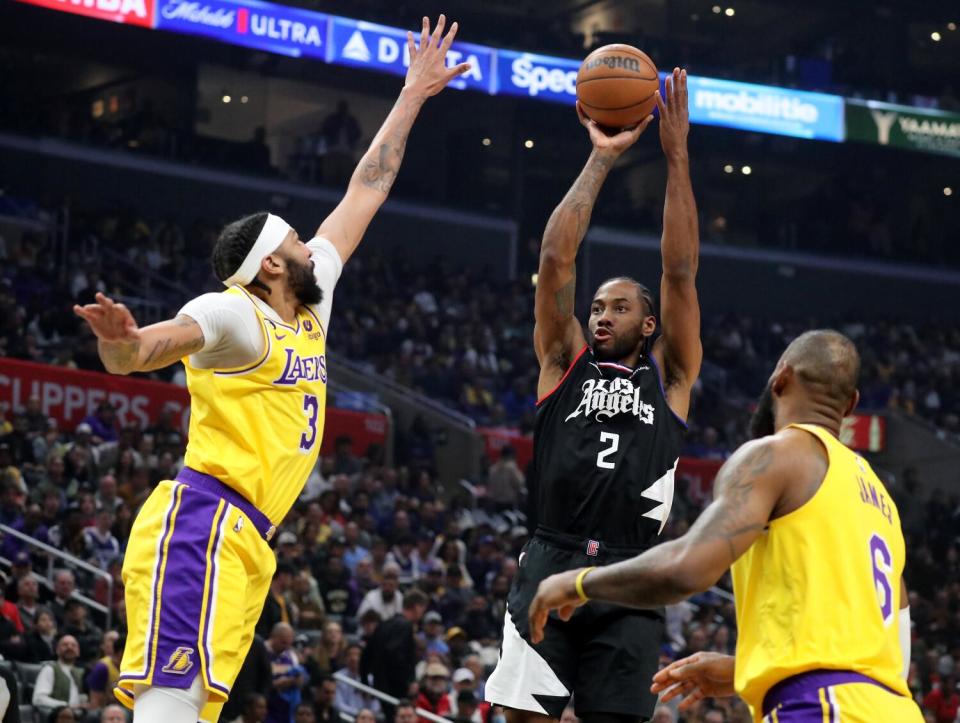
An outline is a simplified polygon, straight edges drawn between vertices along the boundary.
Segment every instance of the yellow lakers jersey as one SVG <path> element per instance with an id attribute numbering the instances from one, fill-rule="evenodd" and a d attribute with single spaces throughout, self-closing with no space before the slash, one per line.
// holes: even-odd
<path id="1" fill-rule="evenodd" d="M 318 456 L 323 433 L 327 386 L 327 373 L 324 330 L 317 316 L 306 306 L 299 307 L 294 325 L 287 325 L 268 318 L 253 304 L 264 334 L 265 348 L 259 359 L 241 369 L 203 369 L 195 367 L 185 360 L 187 383 L 191 398 L 191 413 L 185 465 L 217 478 L 241 494 L 276 524 L 280 523 L 301 492 Z M 242 288 L 232 287 L 222 293 L 248 295 Z"/>
<path id="2" fill-rule="evenodd" d="M 896 505 L 868 463 L 821 427 L 810 425 L 790 425 L 818 437 L 830 456 L 827 473 L 817 493 L 802 507 L 776 520 L 732 566 L 738 633 L 735 688 L 757 712 L 768 689 L 780 680 L 814 669 L 839 669 L 859 672 L 901 694 L 910 696 L 902 675 L 902 655 L 898 641 L 901 578 L 905 560 L 905 546 Z"/>

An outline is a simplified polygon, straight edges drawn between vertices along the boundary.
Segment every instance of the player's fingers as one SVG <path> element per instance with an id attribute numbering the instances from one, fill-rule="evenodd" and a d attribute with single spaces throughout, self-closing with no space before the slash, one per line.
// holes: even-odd
<path id="1" fill-rule="evenodd" d="M 407 33 L 407 44 L 410 58 L 411 62 L 415 59 L 417 55 L 417 51 L 416 46 L 413 39 L 413 34 L 410 30 Z"/>
<path id="2" fill-rule="evenodd" d="M 455 21 L 451 26 L 449 31 L 442 41 L 440 48 L 444 54 L 444 56 L 451 46 L 453 41 L 456 36 L 459 27 L 457 22 Z"/>
<path id="3" fill-rule="evenodd" d="M 688 95 L 687 72 L 684 68 L 680 73 L 679 98 L 679 102 L 683 110 L 688 109 Z"/>
<path id="4" fill-rule="evenodd" d="M 657 105 L 661 120 L 665 117 L 667 110 L 666 106 L 661 93 L 658 89 L 655 93 L 656 107 Z"/>
<path id="5" fill-rule="evenodd" d="M 670 100 L 670 102 L 676 102 L 678 99 L 680 79 L 680 67 L 675 67 L 673 71 L 672 80 L 672 90 Z"/>
<path id="6" fill-rule="evenodd" d="M 444 14 L 440 14 L 437 24 L 431 36 L 430 43 L 432 47 L 438 47 L 440 42 L 445 25 L 446 19 Z"/>
<path id="7" fill-rule="evenodd" d="M 101 292 L 97 292 L 95 295 L 95 299 L 98 304 L 102 307 L 108 310 L 112 309 L 114 303 L 111 299 Z"/>
<path id="8" fill-rule="evenodd" d="M 566 605 L 561 607 L 558 611 L 558 615 L 560 619 L 566 622 L 570 620 L 574 613 L 576 609 L 577 605 Z"/>
<path id="9" fill-rule="evenodd" d="M 637 126 L 633 129 L 632 133 L 635 140 L 642 134 L 653 120 L 653 116 L 654 115 L 650 114 Z"/>
<path id="10" fill-rule="evenodd" d="M 470 70 L 471 64 L 467 62 L 456 65 L 449 69 L 448 74 L 451 79 L 459 76 L 464 74 Z"/>
<path id="11" fill-rule="evenodd" d="M 585 127 L 589 126 L 590 120 L 586 114 L 581 103 L 578 100 L 575 105 L 577 114 L 581 124 Z"/>
<path id="12" fill-rule="evenodd" d="M 428 16 L 423 16 L 419 50 L 422 52 L 428 47 L 429 29 L 429 24 L 430 22 Z"/>
<path id="13" fill-rule="evenodd" d="M 683 711 L 688 710 L 702 700 L 705 696 L 702 690 L 696 689 L 689 695 L 684 698 L 679 704 L 678 709 Z"/>

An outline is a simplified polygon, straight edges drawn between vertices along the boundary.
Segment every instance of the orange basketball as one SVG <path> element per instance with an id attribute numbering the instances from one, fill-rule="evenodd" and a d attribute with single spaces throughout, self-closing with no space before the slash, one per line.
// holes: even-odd
<path id="1" fill-rule="evenodd" d="M 655 93 L 659 87 L 658 72 L 653 62 L 643 51 L 625 44 L 611 44 L 599 48 L 588 55 L 581 65 L 577 75 L 576 86 L 577 96 L 585 113 L 598 124 L 613 128 L 620 128 L 637 124 L 651 113 L 656 104 Z"/>

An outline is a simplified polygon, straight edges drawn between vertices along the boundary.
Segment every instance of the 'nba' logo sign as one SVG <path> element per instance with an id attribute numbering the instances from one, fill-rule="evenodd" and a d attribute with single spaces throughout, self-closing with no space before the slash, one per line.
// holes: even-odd
<path id="1" fill-rule="evenodd" d="M 595 557 L 598 556 L 599 546 L 599 542 L 595 540 L 588 540 L 586 550 L 586 555 Z"/>

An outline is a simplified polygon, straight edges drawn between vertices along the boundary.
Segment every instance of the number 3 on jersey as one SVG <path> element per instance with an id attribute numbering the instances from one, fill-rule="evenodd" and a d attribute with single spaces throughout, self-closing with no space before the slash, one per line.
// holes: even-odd
<path id="1" fill-rule="evenodd" d="M 597 467 L 605 469 L 615 469 L 615 462 L 607 460 L 618 450 L 619 444 L 619 434 L 607 432 L 601 432 L 600 439 L 601 444 L 609 442 L 609 446 L 599 452 L 597 456 Z"/>
<path id="2" fill-rule="evenodd" d="M 869 547 L 872 565 L 874 583 L 878 600 L 885 625 L 889 625 L 893 620 L 893 590 L 890 578 L 893 571 L 893 560 L 887 544 L 881 536 L 875 533 L 871 536 Z"/>
<path id="3" fill-rule="evenodd" d="M 308 453 L 317 441 L 317 424 L 319 413 L 319 403 L 317 397 L 313 395 L 305 394 L 303 402 L 303 411 L 308 420 L 308 427 L 306 431 L 301 434 L 299 449 L 302 453 Z"/>

